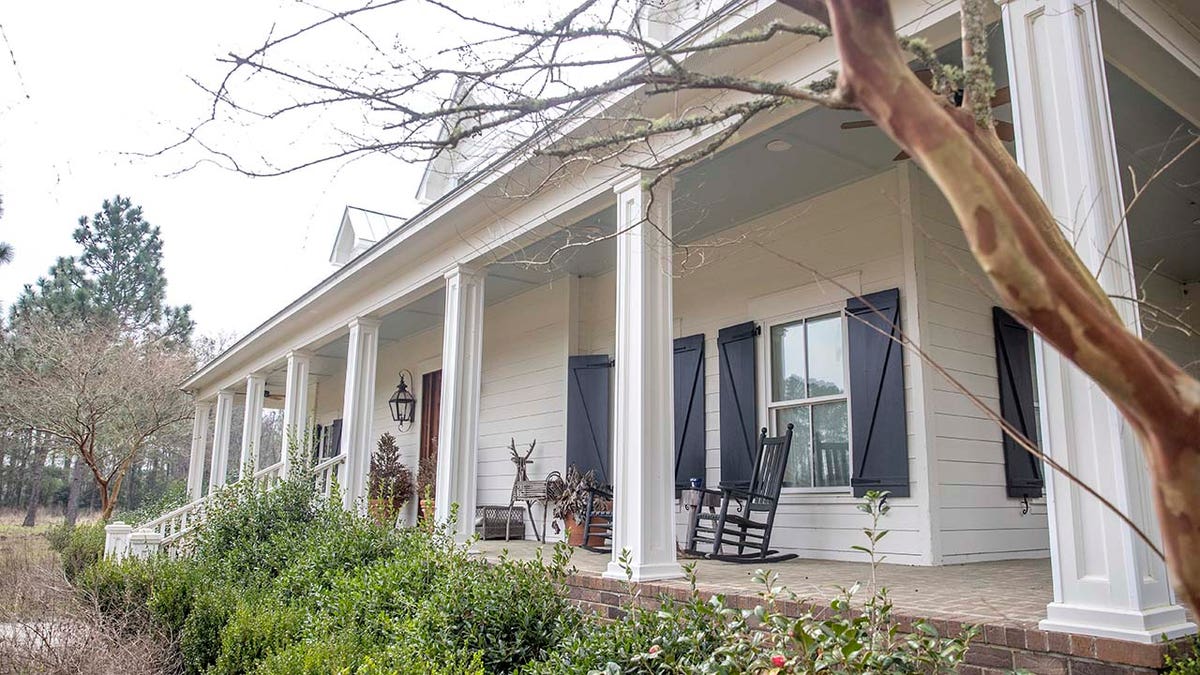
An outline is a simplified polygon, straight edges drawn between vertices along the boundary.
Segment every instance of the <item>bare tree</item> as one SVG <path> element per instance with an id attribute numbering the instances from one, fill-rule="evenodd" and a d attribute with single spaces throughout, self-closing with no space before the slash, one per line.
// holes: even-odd
<path id="1" fill-rule="evenodd" d="M 1048 207 L 997 137 L 989 104 L 995 88 L 986 60 L 985 0 L 963 0 L 962 65 L 944 65 L 925 43 L 897 36 L 888 0 L 779 0 L 797 11 L 796 16 L 741 33 L 706 34 L 703 30 L 666 43 L 643 33 L 644 18 L 663 4 L 628 0 L 581 0 L 542 20 L 508 21 L 504 12 L 481 12 L 450 0 L 427 0 L 419 7 L 455 22 L 462 41 L 424 53 L 380 29 L 419 3 L 380 0 L 342 11 L 326 12 L 296 30 L 278 31 L 252 52 L 228 55 L 226 77 L 208 88 L 213 102 L 209 116 L 178 145 L 203 147 L 206 158 L 248 175 L 277 175 L 321 163 L 380 152 L 408 160 L 435 160 L 460 173 L 525 162 L 523 192 L 596 163 L 656 172 L 654 182 L 721 149 L 753 118 L 795 104 L 861 110 L 927 171 L 951 205 L 978 261 L 1006 307 L 1095 380 L 1113 400 L 1140 437 L 1151 472 L 1170 568 L 1189 606 L 1200 609 L 1200 534 L 1190 514 L 1200 511 L 1200 493 L 1195 487 L 1200 461 L 1200 383 L 1126 327 L 1105 292 L 1063 236 Z M 800 39 L 835 40 L 841 72 L 812 82 L 774 81 L 719 71 L 718 55 L 751 44 Z M 282 146 L 241 152 L 219 145 L 213 132 L 256 134 L 260 124 L 312 131 L 320 125 L 343 136 L 337 145 Z M 362 62 L 344 70 L 305 59 L 306 47 L 325 38 L 366 45 Z M 909 67 L 914 58 L 932 72 L 932 83 L 923 82 Z M 698 146 L 683 143 L 694 133 L 707 139 Z"/>
<path id="2" fill-rule="evenodd" d="M 54 437 L 69 445 L 90 471 L 101 500 L 101 518 L 110 519 L 128 471 L 142 450 L 186 420 L 190 413 L 185 396 L 177 387 L 195 364 L 189 353 L 159 341 L 137 342 L 110 324 L 63 326 L 36 317 L 17 326 L 0 353 L 0 377 L 6 385 L 0 389 L 0 407 L 8 417 L 44 436 Z"/>

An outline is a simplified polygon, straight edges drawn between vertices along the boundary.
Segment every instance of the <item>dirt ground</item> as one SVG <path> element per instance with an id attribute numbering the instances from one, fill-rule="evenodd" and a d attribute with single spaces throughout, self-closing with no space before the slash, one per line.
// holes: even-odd
<path id="1" fill-rule="evenodd" d="M 169 653 L 159 638 L 126 630 L 101 615 L 95 604 L 69 584 L 64 576 L 56 553 L 51 550 L 45 534 L 51 526 L 47 523 L 31 529 L 0 522 L 0 675 L 33 673 L 74 674 L 128 673 L 133 674 L 170 672 L 163 658 Z"/>

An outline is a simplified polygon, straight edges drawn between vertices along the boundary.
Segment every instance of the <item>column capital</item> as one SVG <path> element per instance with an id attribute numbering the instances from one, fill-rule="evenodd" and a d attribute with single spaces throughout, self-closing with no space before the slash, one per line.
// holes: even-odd
<path id="1" fill-rule="evenodd" d="M 480 280 L 486 277 L 486 269 L 479 266 L 467 264 L 455 264 L 444 273 L 444 279 L 449 280 L 455 278 L 464 278 Z"/>
<path id="2" fill-rule="evenodd" d="M 287 352 L 286 359 L 312 359 L 314 356 L 314 352 L 304 349 L 292 349 Z"/>
<path id="3" fill-rule="evenodd" d="M 198 412 L 202 410 L 206 411 L 211 411 L 215 404 L 215 401 L 211 400 L 201 399 L 196 399 L 194 402 L 194 406 L 197 411 Z"/>
<path id="4" fill-rule="evenodd" d="M 381 324 L 380 319 L 365 316 L 361 317 L 356 317 L 350 320 L 347 324 L 348 328 L 377 329 Z"/>

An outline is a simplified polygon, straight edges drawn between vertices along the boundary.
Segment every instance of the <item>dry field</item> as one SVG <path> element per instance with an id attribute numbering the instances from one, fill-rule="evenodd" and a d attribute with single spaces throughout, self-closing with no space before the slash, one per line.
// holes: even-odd
<path id="1" fill-rule="evenodd" d="M 49 527 L 24 528 L 9 522 L 0 523 L 0 675 L 34 673 L 73 674 L 129 673 L 133 674 L 170 672 L 165 665 L 169 652 L 160 639 L 124 630 L 118 623 L 102 616 L 95 604 L 69 584 L 63 574 L 56 553 L 50 549 L 45 534 Z"/>

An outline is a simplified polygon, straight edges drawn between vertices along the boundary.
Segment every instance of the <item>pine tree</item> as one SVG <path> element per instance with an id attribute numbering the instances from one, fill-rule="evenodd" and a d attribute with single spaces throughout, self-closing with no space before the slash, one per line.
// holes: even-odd
<path id="1" fill-rule="evenodd" d="M 91 319 L 112 321 L 125 333 L 188 342 L 194 325 L 188 305 L 173 307 L 165 303 L 166 279 L 162 261 L 162 242 L 160 229 L 145 220 L 140 206 L 134 206 L 130 199 L 118 195 L 111 200 L 104 200 L 101 210 L 90 217 L 82 216 L 72 238 L 83 248 L 78 257 L 62 257 L 35 285 L 27 285 L 14 306 L 13 320 L 34 314 L 46 314 L 58 321 L 70 322 Z"/>

